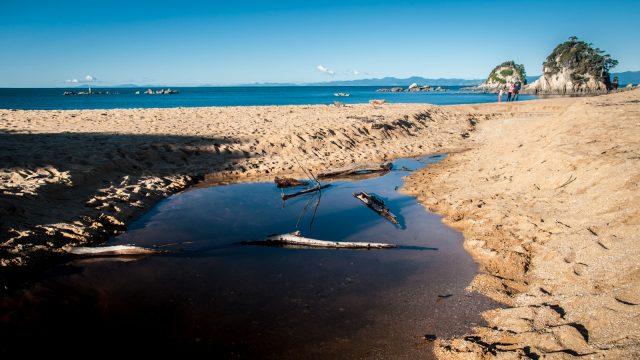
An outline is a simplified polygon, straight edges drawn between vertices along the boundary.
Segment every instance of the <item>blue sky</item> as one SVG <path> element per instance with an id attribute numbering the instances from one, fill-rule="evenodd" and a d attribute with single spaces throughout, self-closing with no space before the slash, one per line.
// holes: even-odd
<path id="1" fill-rule="evenodd" d="M 98 84 L 162 84 L 169 85 L 232 84 L 262 82 L 310 82 L 391 76 L 406 77 L 413 75 L 431 77 L 484 78 L 496 64 L 511 59 L 524 64 L 529 75 L 541 74 L 542 63 L 555 45 L 574 35 L 603 49 L 621 62 L 614 71 L 640 70 L 640 47 L 636 45 L 640 36 L 640 1 L 425 1 L 276 1 L 86 1 L 50 1 L 2 0 L 0 15 L 0 87 L 65 86 L 67 80 L 85 81 L 87 75 L 95 77 Z"/>

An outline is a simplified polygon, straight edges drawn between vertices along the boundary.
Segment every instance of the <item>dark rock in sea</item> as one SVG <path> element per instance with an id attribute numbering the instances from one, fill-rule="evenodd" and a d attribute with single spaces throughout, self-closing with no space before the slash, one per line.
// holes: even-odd
<path id="1" fill-rule="evenodd" d="M 176 90 L 174 90 L 167 88 L 169 89 L 162 89 L 154 91 L 155 90 L 149 89 L 144 92 L 144 94 L 154 95 L 163 94 L 176 94 L 180 93 Z"/>
<path id="2" fill-rule="evenodd" d="M 423 86 L 422 87 L 415 83 L 413 83 L 406 89 L 400 87 L 384 88 L 378 89 L 377 92 L 442 92 L 447 90 L 441 87 L 433 88 L 427 85 Z"/>

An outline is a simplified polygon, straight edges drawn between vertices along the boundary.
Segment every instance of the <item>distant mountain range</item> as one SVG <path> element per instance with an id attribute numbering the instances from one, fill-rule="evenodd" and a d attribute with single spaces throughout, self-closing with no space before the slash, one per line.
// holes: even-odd
<path id="1" fill-rule="evenodd" d="M 406 78 L 399 78 L 391 77 L 364 79 L 352 80 L 342 80 L 299 84 L 287 83 L 260 83 L 246 84 L 243 86 L 408 86 L 415 82 L 420 85 L 439 86 L 470 86 L 477 85 L 483 82 L 483 79 L 473 79 L 441 78 L 435 79 L 425 78 L 417 76 Z"/>
<path id="2" fill-rule="evenodd" d="M 390 77 L 352 80 L 342 80 L 322 82 L 306 83 L 256 83 L 236 85 L 237 86 L 249 86 L 253 87 L 268 86 L 372 86 L 389 87 L 393 86 L 406 87 L 416 82 L 418 85 L 441 86 L 473 86 L 481 84 L 485 79 L 434 78 L 427 78 L 416 76 L 406 78 L 402 78 Z M 619 76 L 619 85 L 625 85 L 630 83 L 635 84 L 640 84 L 640 71 L 625 71 L 627 72 L 612 73 L 610 77 Z M 165 85 L 150 85 L 122 84 L 120 85 L 91 85 L 95 88 L 165 88 L 169 86 Z M 540 75 L 535 76 L 527 76 L 527 84 L 539 79 Z M 220 85 L 213 85 L 205 84 L 198 87 L 215 87 Z M 82 84 L 77 86 L 86 88 L 88 84 Z"/>
<path id="3" fill-rule="evenodd" d="M 611 74 L 611 78 L 612 80 L 614 76 L 618 76 L 620 85 L 634 84 L 637 85 L 640 83 L 640 71 L 625 71 L 627 72 L 613 73 Z"/>
<path id="4" fill-rule="evenodd" d="M 482 84 L 486 79 L 470 79 L 448 78 L 427 78 L 416 76 L 406 78 L 399 78 L 391 77 L 351 80 L 321 82 L 301 84 L 283 83 L 264 83 L 260 84 L 256 83 L 243 85 L 246 86 L 382 86 L 386 87 L 393 86 L 401 86 L 405 87 L 415 83 L 419 85 L 440 86 L 472 86 Z M 620 85 L 625 85 L 631 83 L 636 84 L 640 83 L 640 71 L 628 71 L 619 73 L 612 73 L 611 78 L 618 76 Z M 527 83 L 530 83 L 538 79 L 541 75 L 527 76 Z"/>

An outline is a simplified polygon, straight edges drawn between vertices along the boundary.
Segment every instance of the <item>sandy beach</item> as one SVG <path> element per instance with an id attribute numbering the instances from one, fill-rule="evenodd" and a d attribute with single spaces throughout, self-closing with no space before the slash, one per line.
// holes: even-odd
<path id="1" fill-rule="evenodd" d="M 474 328 L 475 333 L 462 339 L 436 340 L 435 353 L 440 358 L 510 358 L 542 356 L 559 359 L 590 354 L 597 358 L 630 358 L 640 355 L 640 287 L 638 183 L 640 179 L 640 90 L 595 97 L 546 99 L 514 103 L 444 106 L 404 104 L 334 106 L 330 105 L 108 110 L 28 111 L 0 110 L 0 219 L 0 280 L 7 291 L 14 273 L 25 272 L 61 260 L 71 246 L 96 243 L 125 229 L 127 224 L 167 196 L 199 182 L 224 182 L 272 179 L 276 176 L 302 176 L 297 160 L 314 173 L 354 163 L 365 163 L 433 153 L 448 153 L 452 156 L 440 164 L 409 176 L 403 191 L 415 195 L 427 208 L 444 216 L 446 223 L 464 233 L 466 249 L 479 264 L 481 272 L 469 286 L 469 291 L 479 291 L 509 307 L 484 313 L 488 326 Z"/>
<path id="2" fill-rule="evenodd" d="M 469 287 L 510 306 L 510 308 L 486 312 L 487 327 L 476 328 L 475 337 L 438 342 L 435 353 L 442 359 L 477 358 L 570 358 L 587 355 L 591 358 L 624 359 L 640 356 L 640 259 L 639 233 L 640 227 L 639 183 L 640 177 L 640 91 L 635 91 L 596 97 L 543 100 L 507 105 L 517 110 L 517 115 L 480 124 L 468 151 L 454 154 L 443 162 L 409 178 L 404 191 L 416 195 L 427 208 L 445 216 L 446 223 L 464 233 L 466 249 L 480 265 L 481 272 Z M 497 104 L 465 108 L 488 114 L 496 111 Z"/>
<path id="3" fill-rule="evenodd" d="M 468 115 L 457 110 L 425 105 L 387 105 L 375 108 L 370 105 L 336 106 L 316 105 L 312 106 L 285 106 L 64 111 L 16 111 L 0 110 L 2 161 L 0 172 L 2 200 L 0 234 L 0 263 L 5 269 L 35 266 L 55 254 L 61 254 L 70 246 L 95 242 L 122 231 L 130 220 L 146 211 L 159 200 L 196 182 L 270 180 L 279 175 L 303 176 L 297 162 L 316 172 L 356 163 L 362 163 L 464 148 L 467 142 L 461 135 L 470 130 Z"/>

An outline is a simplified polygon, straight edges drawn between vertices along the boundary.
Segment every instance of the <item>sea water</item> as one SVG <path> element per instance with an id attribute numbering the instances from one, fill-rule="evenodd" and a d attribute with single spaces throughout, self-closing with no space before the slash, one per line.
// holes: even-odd
<path id="1" fill-rule="evenodd" d="M 498 96 L 494 94 L 470 93 L 458 87 L 446 87 L 446 92 L 406 92 L 392 93 L 375 91 L 382 87 L 370 86 L 343 86 L 339 87 L 329 86 L 271 86 L 267 87 L 177 87 L 178 94 L 158 95 L 144 95 L 145 88 L 96 88 L 92 91 L 110 92 L 110 95 L 80 95 L 66 96 L 62 94 L 66 91 L 80 92 L 89 90 L 85 88 L 0 88 L 0 109 L 35 109 L 44 110 L 87 109 L 146 108 L 202 107 L 211 106 L 245 106 L 329 104 L 339 101 L 348 104 L 368 103 L 371 99 L 382 99 L 389 103 L 426 103 L 439 105 L 496 102 Z M 521 95 L 519 100 L 527 100 L 535 97 L 530 95 Z M 349 93 L 349 97 L 335 97 L 335 93 Z M 151 88 L 156 91 L 161 88 Z"/>

